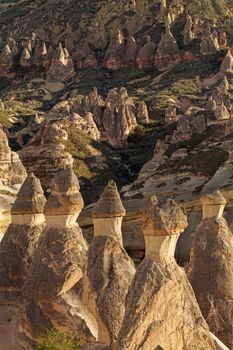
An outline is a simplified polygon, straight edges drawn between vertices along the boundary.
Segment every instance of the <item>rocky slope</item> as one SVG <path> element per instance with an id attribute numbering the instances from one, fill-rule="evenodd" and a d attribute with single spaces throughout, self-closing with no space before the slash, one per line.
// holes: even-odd
<path id="1" fill-rule="evenodd" d="M 78 176 L 86 205 L 94 203 L 110 178 L 114 179 L 122 189 L 127 215 L 123 225 L 123 234 L 126 248 L 139 258 L 143 257 L 144 245 L 139 216 L 146 197 L 154 193 L 181 201 L 190 210 L 188 230 L 182 235 L 178 244 L 179 258 L 186 261 L 190 245 L 190 235 L 200 219 L 200 195 L 221 187 L 230 205 L 232 181 L 232 120 L 233 62 L 231 47 L 233 43 L 232 27 L 233 5 L 231 0 L 175 1 L 144 0 L 124 1 L 82 1 L 68 0 L 59 5 L 52 0 L 42 2 L 26 0 L 9 3 L 0 0 L 0 52 L 0 95 L 0 121 L 9 131 L 9 142 L 13 150 L 17 151 L 26 169 L 39 177 L 44 188 L 49 193 L 53 175 L 68 164 L 72 164 Z M 88 207 L 79 217 L 87 236 L 93 234 L 91 211 Z M 38 16 L 38 3 L 41 12 Z"/>

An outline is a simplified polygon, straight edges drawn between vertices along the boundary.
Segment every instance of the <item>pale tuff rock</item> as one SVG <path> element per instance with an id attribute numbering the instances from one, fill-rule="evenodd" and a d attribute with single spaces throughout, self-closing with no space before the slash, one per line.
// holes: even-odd
<path id="1" fill-rule="evenodd" d="M 0 241 L 2 236 L 5 231 L 11 220 L 10 213 L 11 207 L 15 200 L 16 195 L 24 180 L 26 176 L 26 172 L 17 154 L 11 151 L 10 147 L 8 145 L 8 140 L 6 135 L 0 127 Z"/>
<path id="2" fill-rule="evenodd" d="M 156 68 L 160 71 L 164 71 L 171 68 L 180 62 L 181 59 L 180 54 L 179 48 L 176 41 L 171 32 L 170 27 L 169 25 L 166 25 L 166 32 L 163 34 L 156 53 L 154 63 Z"/>
<path id="3" fill-rule="evenodd" d="M 166 124 L 170 124 L 174 123 L 180 119 L 181 117 L 181 115 L 177 115 L 177 108 L 175 106 L 171 106 L 167 108 L 165 112 L 165 122 Z"/>
<path id="4" fill-rule="evenodd" d="M 192 17 L 188 14 L 186 17 L 186 23 L 183 34 L 184 39 L 184 43 L 185 45 L 189 45 L 193 40 L 195 36 L 194 35 L 193 30 L 192 32 L 193 26 L 193 22 Z"/>
<path id="5" fill-rule="evenodd" d="M 52 82 L 62 82 L 67 80 L 73 76 L 75 74 L 74 69 L 73 61 L 68 52 L 66 48 L 62 48 L 62 46 L 60 43 L 58 47 L 55 51 L 52 58 L 50 67 L 47 73 L 47 81 Z"/>
<path id="6" fill-rule="evenodd" d="M 17 55 L 19 50 L 18 49 L 17 44 L 15 40 L 13 38 L 9 37 L 6 42 L 6 43 L 9 47 L 11 51 L 14 56 Z"/>
<path id="7" fill-rule="evenodd" d="M 217 120 L 226 120 L 230 119 L 230 114 L 225 105 L 223 103 L 215 109 L 214 114 Z"/>
<path id="8" fill-rule="evenodd" d="M 94 121 L 92 113 L 88 112 L 84 117 L 82 117 L 74 112 L 70 118 L 69 116 L 69 121 L 74 125 L 78 128 L 77 129 L 81 131 L 89 137 L 94 140 L 99 140 L 100 136 L 100 133 Z"/>
<path id="9" fill-rule="evenodd" d="M 177 143 L 182 141 L 186 141 L 191 139 L 193 135 L 198 134 L 200 134 L 205 131 L 207 126 L 205 118 L 203 115 L 197 114 L 194 111 L 194 114 L 184 116 L 179 119 L 176 130 L 175 130 L 171 140 L 171 143 Z"/>
<path id="10" fill-rule="evenodd" d="M 84 287 L 83 300 L 96 319 L 98 326 L 98 344 L 105 346 L 113 344 L 116 340 L 123 319 L 125 308 L 125 300 L 129 286 L 133 277 L 135 270 L 133 263 L 125 251 L 122 245 L 121 228 L 122 219 L 125 214 L 125 210 L 121 202 L 115 183 L 110 182 L 107 186 L 96 205 L 93 212 L 94 230 L 94 238 L 88 252 L 88 258 L 85 275 L 83 283 Z"/>
<path id="11" fill-rule="evenodd" d="M 169 146 L 170 145 L 160 140 L 158 140 L 155 147 L 154 151 L 153 158 L 143 166 L 139 174 L 139 181 L 149 178 L 150 178 L 150 176 L 154 174 L 156 170 L 162 164 L 163 160 L 164 162 L 167 158 L 165 154 L 165 153 Z"/>
<path id="12" fill-rule="evenodd" d="M 1 273 L 0 292 L 0 296 L 1 304 L 12 304 L 20 306 L 24 283 L 28 276 L 28 272 L 32 257 L 35 251 L 37 243 L 44 225 L 44 219 L 43 212 L 46 200 L 43 193 L 39 180 L 35 176 L 31 174 L 26 179 L 17 195 L 16 200 L 12 208 L 12 222 L 8 228 L 0 244 L 0 269 Z"/>
<path id="13" fill-rule="evenodd" d="M 113 38 L 110 43 L 107 50 L 103 63 L 104 67 L 108 68 L 112 70 L 117 70 L 122 67 L 123 64 L 122 59 L 124 53 L 125 45 L 125 39 L 123 33 L 119 30 L 118 30 Z"/>
<path id="14" fill-rule="evenodd" d="M 233 261 L 233 236 L 227 223 L 222 215 L 226 204 L 226 200 L 219 191 L 210 195 L 206 195 L 201 198 L 203 209 L 203 218 L 195 233 L 192 249 L 188 275 L 203 315 L 209 325 L 211 332 L 221 340 L 229 349 L 233 349 L 232 329 L 233 319 L 233 275 L 232 271 Z"/>
<path id="15" fill-rule="evenodd" d="M 68 168 L 57 173 L 53 183 L 52 190 L 45 207 L 45 213 L 46 225 L 44 229 L 36 251 L 33 257 L 29 272 L 29 277 L 25 287 L 26 291 L 26 296 L 34 301 L 49 320 L 54 328 L 63 332 L 77 333 L 81 337 L 88 338 L 92 338 L 91 332 L 88 325 L 88 316 L 86 320 L 78 290 L 72 290 L 75 285 L 79 282 L 83 275 L 84 267 L 86 263 L 86 256 L 87 244 L 83 236 L 80 228 L 76 221 L 79 214 L 84 205 L 82 197 L 79 191 L 79 184 L 77 178 L 72 169 Z M 75 308 L 75 302 L 80 306 Z M 31 317 L 30 313 L 27 318 Z"/>
<path id="16" fill-rule="evenodd" d="M 156 196 L 149 198 L 146 208 L 144 212 L 144 224 L 142 228 L 144 234 L 146 245 L 146 256 L 151 257 L 155 259 L 161 257 L 165 258 L 174 257 L 175 249 L 178 237 L 180 233 L 184 231 L 188 224 L 186 215 L 182 207 L 172 200 L 168 200 L 167 202 L 163 203 L 159 203 L 157 197 Z"/>
<path id="17" fill-rule="evenodd" d="M 133 36 L 130 36 L 127 40 L 125 47 L 124 55 L 123 56 L 123 61 L 124 65 L 128 66 L 131 65 L 135 65 L 136 61 L 137 54 L 138 50 L 138 47 L 136 41 Z"/>
<path id="18" fill-rule="evenodd" d="M 30 141 L 23 149 L 18 152 L 19 156 L 23 163 L 29 173 L 32 172 L 38 177 L 40 178 L 42 185 L 44 189 L 49 189 L 51 182 L 51 180 L 58 171 L 72 165 L 73 163 L 73 158 L 69 153 L 65 151 L 65 147 L 64 142 L 68 139 L 68 135 L 66 131 L 62 129 L 61 125 L 53 123 L 43 125 L 35 135 Z"/>
<path id="19" fill-rule="evenodd" d="M 203 195 L 201 198 L 202 207 L 203 215 L 203 219 L 208 218 L 214 217 L 217 218 L 221 218 L 223 215 L 224 209 L 226 205 L 226 201 L 220 191 L 217 191 L 212 194 Z"/>
<path id="20" fill-rule="evenodd" d="M 149 201 L 146 209 L 144 215 L 143 231 L 147 242 L 146 249 L 146 256 L 142 263 L 138 267 L 126 299 L 126 310 L 123 323 L 114 350 L 135 350 L 142 348 L 145 350 L 164 349 L 169 350 L 197 349 L 202 350 L 206 349 L 215 350 L 215 347 L 211 338 L 208 327 L 203 318 L 194 296 L 193 292 L 183 269 L 178 267 L 173 256 L 177 238 L 187 225 L 187 220 L 183 209 L 173 201 L 169 200 L 163 203 L 159 203 L 156 197 L 152 197 Z"/>
<path id="21" fill-rule="evenodd" d="M 152 41 L 150 36 L 147 36 L 147 41 L 145 45 L 139 50 L 136 60 L 137 65 L 139 69 L 150 67 L 153 65 L 154 61 L 155 43 Z"/>
<path id="22" fill-rule="evenodd" d="M 0 68 L 3 70 L 9 70 L 14 64 L 14 57 L 9 46 L 10 45 L 6 45 L 1 52 L 0 57 Z"/>
<path id="23" fill-rule="evenodd" d="M 36 66 L 41 66 L 43 65 L 46 58 L 48 52 L 47 51 L 46 44 L 44 42 L 38 41 L 37 40 L 36 44 L 33 57 L 33 64 Z"/>
<path id="24" fill-rule="evenodd" d="M 226 32 L 221 31 L 219 37 L 219 43 L 220 47 L 226 47 L 228 44 L 227 36 Z"/>
<path id="25" fill-rule="evenodd" d="M 100 24 L 97 24 L 93 29 L 92 39 L 91 41 L 93 45 L 96 49 L 103 50 L 104 50 L 107 48 L 108 42 L 108 36 L 106 32 L 105 27 Z"/>
<path id="26" fill-rule="evenodd" d="M 143 101 L 141 101 L 138 106 L 137 111 L 137 121 L 140 123 L 146 123 L 146 125 L 149 121 L 149 115 L 147 106 L 145 102 Z"/>
<path id="27" fill-rule="evenodd" d="M 89 54 L 89 55 L 85 57 L 83 64 L 83 68 L 82 66 L 83 69 L 92 68 L 97 68 L 98 66 L 98 64 L 97 60 L 93 54 Z"/>
<path id="28" fill-rule="evenodd" d="M 47 51 L 47 53 L 44 58 L 43 63 L 43 68 L 47 71 L 48 71 L 51 65 L 52 59 L 54 54 L 54 50 L 53 49 L 51 45 Z"/>
<path id="29" fill-rule="evenodd" d="M 232 50 L 228 50 L 228 52 L 223 61 L 220 68 L 220 72 L 225 73 L 229 73 L 227 72 L 232 73 L 233 71 L 233 57 L 231 51 Z"/>
<path id="30" fill-rule="evenodd" d="M 20 58 L 20 66 L 23 67 L 27 68 L 31 67 L 32 63 L 32 60 L 31 55 L 27 48 L 24 48 Z"/>
<path id="31" fill-rule="evenodd" d="M 216 36 L 215 32 L 213 32 L 211 33 L 209 26 L 207 26 L 203 34 L 202 39 L 200 50 L 200 52 L 203 56 L 210 55 L 216 53 L 219 49 L 218 40 Z"/>
<path id="32" fill-rule="evenodd" d="M 77 177 L 72 170 L 69 168 L 65 170 L 58 173 L 55 178 L 53 182 L 52 192 L 46 204 L 44 212 L 46 216 L 46 222 L 47 226 L 63 226 L 76 223 L 77 218 L 81 211 L 84 205 L 82 197 L 79 191 L 80 189 L 79 183 Z"/>
<path id="33" fill-rule="evenodd" d="M 101 126 L 102 120 L 102 116 L 103 112 L 104 102 L 103 98 L 99 95 L 97 89 L 96 90 L 95 86 L 86 98 L 85 96 L 80 107 L 80 104 L 76 105 L 75 102 L 72 108 L 73 112 L 83 115 L 84 115 L 89 112 L 93 114 L 94 120 L 97 125 L 97 126 Z"/>
<path id="34" fill-rule="evenodd" d="M 110 90 L 106 102 L 106 107 L 102 119 L 102 123 L 108 139 L 109 143 L 113 146 L 121 146 L 125 143 L 130 132 L 137 126 L 137 122 L 135 114 L 135 107 L 132 100 L 128 95 L 126 88 L 120 88 L 119 92 L 115 89 Z"/>
<path id="35" fill-rule="evenodd" d="M 221 82 L 219 86 L 219 88 L 222 93 L 223 94 L 227 94 L 230 87 L 227 77 L 228 76 L 224 76 L 224 77 Z"/>

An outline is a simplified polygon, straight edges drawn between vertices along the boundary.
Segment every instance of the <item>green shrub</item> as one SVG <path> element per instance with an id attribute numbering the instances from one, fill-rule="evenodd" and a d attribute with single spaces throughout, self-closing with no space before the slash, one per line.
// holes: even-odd
<path id="1" fill-rule="evenodd" d="M 35 348 L 35 350 L 80 350 L 80 346 L 84 344 L 83 340 L 77 341 L 75 336 L 71 334 L 64 334 L 56 330 L 49 330 L 45 335 L 41 337 L 37 340 L 37 344 Z"/>

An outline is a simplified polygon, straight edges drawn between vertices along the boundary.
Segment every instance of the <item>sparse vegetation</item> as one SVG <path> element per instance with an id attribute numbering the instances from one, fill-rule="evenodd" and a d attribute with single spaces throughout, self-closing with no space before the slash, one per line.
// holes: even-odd
<path id="1" fill-rule="evenodd" d="M 37 340 L 37 344 L 35 348 L 35 350 L 80 350 L 80 346 L 85 344 L 82 340 L 78 341 L 74 335 L 70 334 L 64 334 L 56 330 L 49 330 L 45 335 L 41 337 Z"/>

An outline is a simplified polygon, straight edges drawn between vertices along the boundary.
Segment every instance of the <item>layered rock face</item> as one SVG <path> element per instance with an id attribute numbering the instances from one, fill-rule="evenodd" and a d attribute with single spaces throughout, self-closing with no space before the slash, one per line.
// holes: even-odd
<path id="1" fill-rule="evenodd" d="M 26 172 L 18 156 L 14 151 L 13 153 L 8 145 L 8 140 L 6 135 L 0 127 L 0 241 L 2 236 L 10 222 L 10 209 L 16 197 L 16 195 L 26 176 Z"/>
<path id="2" fill-rule="evenodd" d="M 226 345 L 233 350 L 232 326 L 233 322 L 233 275 L 232 271 L 233 261 L 233 236 L 227 223 L 223 216 L 223 213 L 226 201 L 219 191 L 210 195 L 206 195 L 201 198 L 203 209 L 203 215 L 202 220 L 197 229 L 194 239 L 192 248 L 191 257 L 188 273 L 189 279 L 191 283 L 202 312 L 212 332 Z"/>
<path id="3" fill-rule="evenodd" d="M 57 174 L 54 180 L 51 194 L 46 204 L 45 209 L 46 226 L 43 232 L 36 251 L 33 258 L 29 273 L 29 277 L 26 286 L 26 294 L 37 304 L 44 314 L 49 320 L 53 327 L 63 332 L 76 332 L 81 337 L 91 337 L 91 332 L 85 321 L 85 316 L 78 316 L 84 313 L 78 301 L 78 294 L 69 296 L 68 294 L 75 285 L 79 282 L 83 275 L 83 271 L 86 261 L 86 256 L 87 244 L 82 235 L 81 229 L 76 222 L 78 216 L 83 206 L 83 200 L 79 190 L 79 184 L 76 176 L 69 167 Z M 73 307 L 73 298 L 77 298 L 76 303 L 79 307 Z M 70 310 L 72 310 L 72 321 L 70 318 Z"/>
<path id="4" fill-rule="evenodd" d="M 65 145 L 62 143 L 67 140 L 68 136 L 67 132 L 63 130 L 61 126 L 55 123 L 50 123 L 43 125 L 40 129 L 27 145 L 20 151 L 18 153 L 20 158 L 22 162 L 25 166 L 28 172 L 32 172 L 41 179 L 43 188 L 47 189 L 50 186 L 51 180 L 57 172 L 57 171 L 73 164 L 73 158 L 69 153 L 65 151 Z"/>
<path id="5" fill-rule="evenodd" d="M 169 25 L 166 25 L 166 30 L 165 34 L 163 34 L 156 53 L 154 63 L 156 68 L 160 71 L 164 71 L 174 66 L 179 63 L 181 59 L 180 54 L 179 48 L 176 41 L 171 32 Z"/>
<path id="6" fill-rule="evenodd" d="M 83 286 L 83 299 L 85 304 L 96 318 L 98 326 L 98 344 L 104 346 L 113 344 L 116 340 L 123 320 L 125 309 L 125 300 L 129 286 L 132 280 L 135 270 L 134 264 L 125 251 L 122 244 L 121 224 L 123 216 L 125 216 L 125 210 L 120 199 L 115 183 L 110 182 L 105 189 L 93 211 L 94 231 L 94 238 L 88 252 L 88 257 Z"/>
<path id="7" fill-rule="evenodd" d="M 157 197 L 152 197 L 149 201 L 144 214 L 144 221 L 143 228 L 146 244 L 146 257 L 139 266 L 129 290 L 126 301 L 126 310 L 123 323 L 119 335 L 117 343 L 114 348 L 116 350 L 132 350 L 142 348 L 145 350 L 164 349 L 168 350 L 199 349 L 209 349 L 214 350 L 215 348 L 210 335 L 208 327 L 202 316 L 191 287 L 186 277 L 185 273 L 176 263 L 174 257 L 174 251 L 179 234 L 186 228 L 187 224 L 186 216 L 182 207 L 170 199 L 164 203 L 158 203 Z"/>

